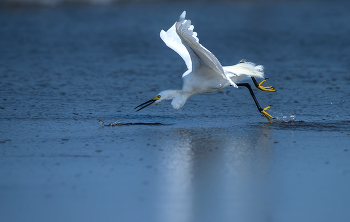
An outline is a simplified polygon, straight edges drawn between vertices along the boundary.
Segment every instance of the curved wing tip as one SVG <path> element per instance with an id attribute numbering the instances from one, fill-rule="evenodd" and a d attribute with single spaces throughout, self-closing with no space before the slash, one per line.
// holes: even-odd
<path id="1" fill-rule="evenodd" d="M 165 41 L 163 40 L 167 37 L 165 37 L 165 33 L 161 31 L 159 35 L 162 40 Z"/>
<path id="2" fill-rule="evenodd" d="M 179 22 L 181 22 L 185 20 L 186 15 L 186 11 L 183 11 L 179 18 Z"/>

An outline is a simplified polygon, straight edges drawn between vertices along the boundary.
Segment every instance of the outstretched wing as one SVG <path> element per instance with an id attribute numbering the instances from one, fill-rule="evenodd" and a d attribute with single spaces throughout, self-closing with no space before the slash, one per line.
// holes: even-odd
<path id="1" fill-rule="evenodd" d="M 177 35 L 176 30 L 176 23 L 167 31 L 161 30 L 160 35 L 160 37 L 168 47 L 172 49 L 176 52 L 182 57 L 185 62 L 188 69 L 188 70 L 192 70 L 192 64 L 190 55 L 187 50 L 185 46 L 183 45 L 179 36 Z"/>
<path id="2" fill-rule="evenodd" d="M 231 81 L 231 79 L 226 76 L 222 67 L 222 66 L 216 57 L 207 49 L 199 43 L 199 39 L 197 37 L 197 33 L 193 32 L 194 26 L 192 25 L 190 20 L 185 20 L 186 11 L 184 11 L 180 16 L 179 20 L 176 24 L 176 32 L 180 38 L 183 44 L 186 48 L 191 58 L 192 64 L 192 71 L 198 70 L 200 66 L 206 66 L 210 68 L 215 71 L 213 74 L 220 75 L 224 78 L 230 81 L 231 85 L 237 86 Z"/>

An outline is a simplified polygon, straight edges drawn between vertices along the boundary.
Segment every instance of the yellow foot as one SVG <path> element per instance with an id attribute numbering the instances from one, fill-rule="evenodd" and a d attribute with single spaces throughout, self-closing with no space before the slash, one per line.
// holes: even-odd
<path id="1" fill-rule="evenodd" d="M 268 79 L 263 79 L 265 80 L 261 81 L 257 87 L 259 89 L 263 91 L 275 92 L 276 91 L 274 87 L 272 86 L 266 86 L 268 87 L 260 86 Z"/>
<path id="2" fill-rule="evenodd" d="M 264 117 L 266 117 L 267 120 L 271 123 L 273 122 L 270 120 L 275 118 L 273 117 L 265 111 L 270 108 L 272 107 L 270 106 L 269 106 L 260 111 Z"/>

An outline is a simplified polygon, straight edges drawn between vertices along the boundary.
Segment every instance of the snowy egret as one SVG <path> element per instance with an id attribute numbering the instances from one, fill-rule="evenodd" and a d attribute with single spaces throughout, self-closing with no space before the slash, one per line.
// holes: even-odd
<path id="1" fill-rule="evenodd" d="M 152 104 L 157 104 L 166 100 L 172 100 L 171 105 L 176 110 L 182 107 L 190 97 L 197 94 L 215 92 L 219 91 L 229 86 L 235 86 L 233 87 L 243 86 L 248 88 L 260 113 L 271 123 L 272 116 L 265 111 L 271 107 L 261 108 L 249 83 L 239 83 L 235 84 L 235 82 L 240 82 L 243 77 L 251 77 L 255 86 L 260 90 L 274 92 L 274 87 L 270 86 L 265 87 L 261 85 L 267 80 L 265 79 L 259 84 L 254 77 L 260 78 L 264 78 L 263 66 L 241 60 L 238 64 L 231 66 L 222 66 L 216 57 L 212 53 L 199 43 L 196 32 L 193 32 L 194 27 L 189 20 L 185 20 L 186 10 L 180 16 L 178 21 L 167 31 L 161 30 L 160 36 L 167 46 L 172 49 L 180 55 L 186 63 L 188 70 L 182 76 L 183 83 L 182 90 L 168 90 L 162 91 L 152 99 L 134 108 L 138 111 Z"/>

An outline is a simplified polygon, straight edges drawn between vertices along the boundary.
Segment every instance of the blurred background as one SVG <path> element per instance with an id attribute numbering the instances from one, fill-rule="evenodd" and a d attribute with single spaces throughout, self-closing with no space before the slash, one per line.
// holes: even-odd
<path id="1" fill-rule="evenodd" d="M 172 2 L 186 2 L 182 0 L 1 0 L 2 3 L 9 4 L 15 4 L 22 5 L 20 4 L 35 5 L 41 5 L 52 6 L 62 4 L 85 4 L 104 5 L 124 3 L 149 3 Z M 217 1 L 209 0 L 193 0 L 191 1 L 187 1 L 187 3 L 192 2 L 198 2 L 203 3 L 214 2 L 218 3 L 219 2 L 248 2 L 252 3 L 275 2 L 304 2 L 306 1 L 298 0 L 243 0 L 221 0 Z M 324 1 L 327 2 L 327 0 L 308 0 L 309 3 L 311 1 L 316 2 L 320 2 Z"/>

